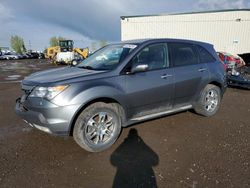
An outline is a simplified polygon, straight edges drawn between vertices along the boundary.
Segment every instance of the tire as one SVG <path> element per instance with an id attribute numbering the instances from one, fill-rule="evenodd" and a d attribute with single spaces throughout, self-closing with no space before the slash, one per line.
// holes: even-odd
<path id="1" fill-rule="evenodd" d="M 220 106 L 221 100 L 221 91 L 219 87 L 211 84 L 208 84 L 203 90 L 201 93 L 200 97 L 196 104 L 194 110 L 199 114 L 208 117 L 213 116 L 218 110 Z"/>
<path id="2" fill-rule="evenodd" d="M 117 139 L 121 131 L 121 122 L 122 118 L 119 112 L 119 105 L 114 103 L 108 103 L 98 102 L 92 104 L 82 111 L 78 117 L 75 123 L 73 131 L 73 135 L 74 139 L 79 146 L 86 150 L 90 152 L 99 152 L 104 150 L 108 148 L 113 145 L 113 144 Z"/>

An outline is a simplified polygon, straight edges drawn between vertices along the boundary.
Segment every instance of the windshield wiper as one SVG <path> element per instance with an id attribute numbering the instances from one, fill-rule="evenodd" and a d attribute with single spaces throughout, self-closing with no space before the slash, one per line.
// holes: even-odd
<path id="1" fill-rule="evenodd" d="M 90 66 L 78 66 L 76 67 L 90 70 L 102 71 L 109 70 L 107 69 L 102 69 L 94 68 Z"/>
<path id="2" fill-rule="evenodd" d="M 91 70 L 95 70 L 93 67 L 89 66 L 78 66 L 78 68 L 81 68 Z"/>

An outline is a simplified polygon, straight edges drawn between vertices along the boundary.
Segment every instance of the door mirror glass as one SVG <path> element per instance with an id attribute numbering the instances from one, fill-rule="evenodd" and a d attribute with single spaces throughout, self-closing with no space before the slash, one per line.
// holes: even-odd
<path id="1" fill-rule="evenodd" d="M 148 70 L 148 65 L 146 64 L 138 64 L 140 65 L 136 65 L 132 67 L 131 72 L 131 73 L 144 72 Z"/>

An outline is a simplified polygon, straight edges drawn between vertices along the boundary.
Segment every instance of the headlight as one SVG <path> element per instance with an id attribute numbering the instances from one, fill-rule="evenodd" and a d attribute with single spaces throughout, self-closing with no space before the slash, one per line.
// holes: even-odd
<path id="1" fill-rule="evenodd" d="M 63 91 L 69 86 L 66 85 L 60 85 L 62 86 L 48 87 L 37 87 L 33 90 L 29 96 L 30 97 L 36 97 L 45 98 L 49 100 L 53 99 L 54 97 Z"/>

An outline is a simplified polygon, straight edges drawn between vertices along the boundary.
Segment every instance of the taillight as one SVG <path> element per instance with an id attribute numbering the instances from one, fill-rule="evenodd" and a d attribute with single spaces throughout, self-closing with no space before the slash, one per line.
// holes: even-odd
<path id="1" fill-rule="evenodd" d="M 227 64 L 231 66 L 234 66 L 236 63 L 236 59 L 233 57 L 228 56 L 227 59 Z"/>
<path id="2" fill-rule="evenodd" d="M 225 56 L 223 54 L 219 54 L 219 58 L 224 62 L 225 60 Z"/>
<path id="3" fill-rule="evenodd" d="M 228 65 L 226 64 L 220 59 L 220 61 L 223 65 L 225 72 L 228 68 Z"/>
<path id="4" fill-rule="evenodd" d="M 240 59 L 236 59 L 236 64 L 240 64 L 241 62 L 241 60 Z"/>
<path id="5" fill-rule="evenodd" d="M 235 63 L 236 59 L 235 58 L 231 56 L 227 56 L 227 61 L 234 61 Z"/>

